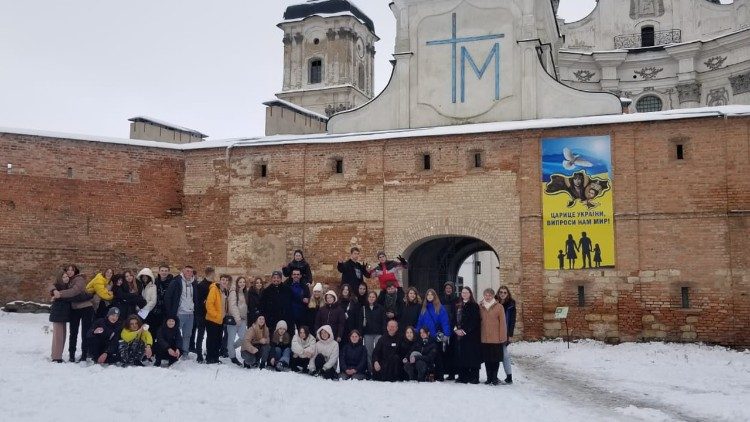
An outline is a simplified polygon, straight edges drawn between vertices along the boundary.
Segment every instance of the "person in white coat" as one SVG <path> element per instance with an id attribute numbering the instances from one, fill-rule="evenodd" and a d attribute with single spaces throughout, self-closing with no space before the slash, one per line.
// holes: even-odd
<path id="1" fill-rule="evenodd" d="M 296 372 L 308 373 L 308 367 L 310 360 L 315 354 L 315 348 L 316 340 L 314 336 L 310 335 L 308 326 L 301 326 L 293 337 L 291 346 L 292 356 L 290 363 L 291 369 Z"/>
<path id="2" fill-rule="evenodd" d="M 248 319 L 247 295 L 247 282 L 245 277 L 239 277 L 235 283 L 230 283 L 229 293 L 227 299 L 227 315 L 231 316 L 235 323 L 234 325 L 226 324 L 227 336 L 227 347 L 228 356 L 235 365 L 242 366 L 242 363 L 237 359 L 236 350 L 241 345 L 246 333 L 248 324 L 247 317 Z"/>
<path id="3" fill-rule="evenodd" d="M 335 340 L 333 336 L 333 331 L 329 325 L 324 325 L 318 329 L 317 334 L 318 339 L 314 347 L 314 354 L 310 361 L 308 368 L 313 376 L 321 376 L 326 379 L 338 379 L 337 369 L 339 357 L 339 345 Z"/>
<path id="4" fill-rule="evenodd" d="M 155 318 L 156 315 L 151 315 L 151 313 L 156 306 L 158 297 L 154 274 L 150 268 L 144 268 L 139 271 L 136 277 L 143 287 L 141 295 L 145 300 L 146 304 L 138 310 L 138 316 L 151 327 L 151 332 L 157 332 L 162 322 L 159 318 Z"/>

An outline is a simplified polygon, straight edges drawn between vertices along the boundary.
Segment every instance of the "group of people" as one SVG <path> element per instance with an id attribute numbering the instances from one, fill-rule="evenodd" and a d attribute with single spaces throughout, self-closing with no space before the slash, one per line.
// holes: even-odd
<path id="1" fill-rule="evenodd" d="M 50 319 L 53 325 L 52 361 L 62 363 L 67 327 L 70 328 L 68 348 L 70 362 L 75 362 L 79 335 L 81 339 L 80 361 L 91 359 L 97 363 L 139 366 L 173 364 L 194 354 L 197 362 L 220 365 L 222 357 L 241 367 L 306 373 L 330 379 L 356 379 L 434 381 L 455 380 L 460 383 L 478 383 L 481 364 L 486 366 L 487 384 L 500 385 L 499 368 L 502 362 L 506 377 L 504 383 L 513 383 L 508 345 L 512 339 L 516 318 L 515 303 L 508 288 L 486 289 L 479 299 L 468 286 L 457 292 L 452 282 L 446 282 L 441 293 L 429 288 L 423 295 L 413 287 L 403 290 L 396 273 L 409 264 L 401 257 L 391 262 L 382 251 L 374 268 L 359 261 L 360 249 L 351 248 L 349 259 L 338 262 L 341 282 L 338 292 L 313 281 L 312 273 L 301 250 L 295 251 L 293 260 L 272 274 L 268 286 L 260 276 L 250 282 L 246 277 L 216 276 L 213 268 L 206 268 L 201 281 L 192 266 L 186 266 L 174 277 L 167 265 L 161 265 L 156 276 L 149 268 L 117 274 L 107 268 L 88 281 L 75 265 L 68 265 L 61 276 L 49 290 L 52 300 Z M 364 280 L 376 276 L 381 289 L 372 291 Z"/>

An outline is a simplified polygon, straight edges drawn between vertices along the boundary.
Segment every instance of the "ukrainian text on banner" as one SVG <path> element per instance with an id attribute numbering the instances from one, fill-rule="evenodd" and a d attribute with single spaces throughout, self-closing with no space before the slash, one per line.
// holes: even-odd
<path id="1" fill-rule="evenodd" d="M 545 269 L 575 269 L 605 267 L 615 267 L 613 192 L 610 136 L 592 136 L 588 137 L 542 138 L 542 179 L 543 233 Z"/>

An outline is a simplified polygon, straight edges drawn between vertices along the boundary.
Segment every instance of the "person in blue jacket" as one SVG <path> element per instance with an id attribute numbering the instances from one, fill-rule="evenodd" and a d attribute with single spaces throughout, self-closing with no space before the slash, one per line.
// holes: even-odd
<path id="1" fill-rule="evenodd" d="M 435 364 L 435 379 L 442 382 L 444 375 L 444 370 L 445 350 L 451 334 L 450 319 L 447 310 L 441 303 L 438 295 L 435 290 L 429 289 L 426 293 L 421 312 L 415 329 L 418 331 L 424 327 L 429 331 L 430 335 L 438 344 L 439 352 Z"/>
<path id="2" fill-rule="evenodd" d="M 340 375 L 342 379 L 347 380 L 353 379 L 360 380 L 364 380 L 368 367 L 368 362 L 367 351 L 364 345 L 361 341 L 361 335 L 357 329 L 351 331 L 348 342 L 342 347 L 340 354 L 339 364 L 341 371 Z"/>

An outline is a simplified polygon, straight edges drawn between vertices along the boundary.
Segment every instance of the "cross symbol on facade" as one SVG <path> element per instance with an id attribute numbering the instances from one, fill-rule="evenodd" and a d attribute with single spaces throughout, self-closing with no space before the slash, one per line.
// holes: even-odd
<path id="1" fill-rule="evenodd" d="M 458 58 L 458 45 L 467 43 L 504 38 L 505 34 L 494 34 L 481 36 L 463 37 L 457 37 L 457 16 L 455 12 L 452 15 L 452 37 L 449 39 L 427 41 L 426 46 L 444 45 L 451 44 L 452 103 L 457 103 L 457 72 L 456 70 Z M 465 102 L 465 73 L 467 61 L 477 77 L 481 79 L 494 57 L 495 63 L 495 100 L 500 100 L 500 47 L 499 43 L 495 43 L 481 69 L 476 64 L 473 58 L 465 46 L 461 46 L 461 103 Z"/>

